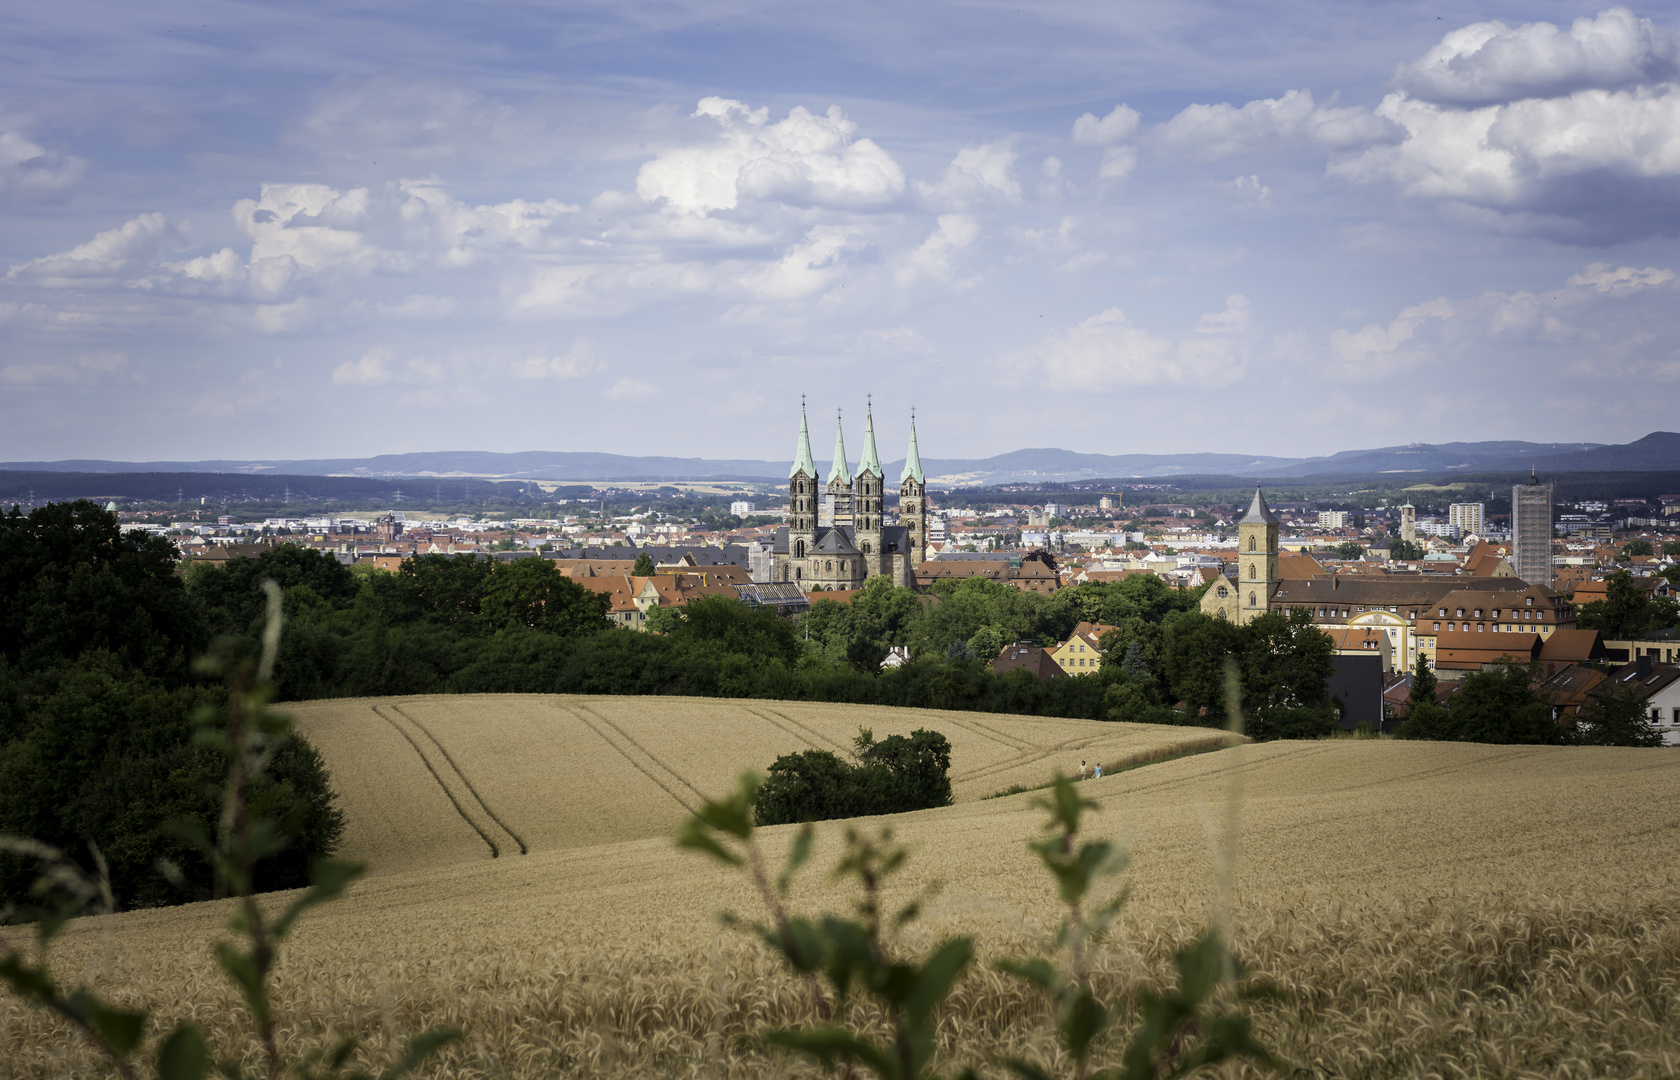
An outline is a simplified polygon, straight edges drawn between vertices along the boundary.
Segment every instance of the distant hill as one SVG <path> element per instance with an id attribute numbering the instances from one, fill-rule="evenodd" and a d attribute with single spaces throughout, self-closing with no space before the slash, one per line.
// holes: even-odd
<path id="1" fill-rule="evenodd" d="M 1329 456 L 1305 458 L 1211 453 L 1100 455 L 1049 448 L 1021 449 L 983 459 L 922 459 L 930 483 L 940 487 L 1069 482 L 1098 479 L 1143 479 L 1215 474 L 1257 478 L 1518 471 L 1533 468 L 1551 472 L 1680 471 L 1680 432 L 1655 432 L 1627 445 L 1504 441 L 1416 444 L 1339 452 Z M 236 473 L 251 476 L 327 476 L 384 480 L 479 478 L 592 482 L 707 480 L 779 482 L 787 477 L 787 461 L 632 456 L 582 452 L 525 452 L 441 451 L 356 458 L 291 460 L 277 459 L 139 463 L 96 460 L 0 463 L 0 471 L 40 473 Z M 898 480 L 901 459 L 885 464 L 890 482 Z M 818 462 L 819 474 L 826 475 L 828 462 Z"/>

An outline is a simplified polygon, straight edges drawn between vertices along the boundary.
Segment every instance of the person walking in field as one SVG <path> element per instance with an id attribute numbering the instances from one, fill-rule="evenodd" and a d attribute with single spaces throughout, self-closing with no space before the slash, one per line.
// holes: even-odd
<path id="1" fill-rule="evenodd" d="M 1085 779 L 1088 774 L 1088 767 L 1086 761 L 1082 759 L 1079 769 L 1079 776 L 1081 780 Z"/>
<path id="2" fill-rule="evenodd" d="M 1094 772 L 1094 778 L 1101 778 L 1102 774 L 1102 766 L 1100 762 L 1095 765 Z"/>

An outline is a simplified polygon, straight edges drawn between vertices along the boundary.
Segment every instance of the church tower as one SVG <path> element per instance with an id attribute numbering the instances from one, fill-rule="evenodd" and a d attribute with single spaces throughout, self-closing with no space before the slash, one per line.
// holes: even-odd
<path id="1" fill-rule="evenodd" d="M 866 576 L 890 572 L 882 551 L 884 476 L 877 451 L 871 406 L 866 415 L 865 442 L 854 485 L 854 518 L 856 545 L 867 569 Z"/>
<path id="2" fill-rule="evenodd" d="M 1237 522 L 1238 544 L 1238 624 L 1246 624 L 1269 610 L 1269 603 L 1280 584 L 1278 557 L 1279 519 L 1268 507 L 1258 485 L 1253 500 L 1245 515 Z"/>
<path id="3" fill-rule="evenodd" d="M 914 586 L 916 569 L 926 560 L 927 528 L 927 510 L 925 476 L 920 460 L 914 415 L 912 415 L 910 438 L 905 464 L 901 474 L 899 520 L 907 529 L 906 580 L 900 584 Z"/>
<path id="4" fill-rule="evenodd" d="M 788 554 L 791 559 L 802 560 L 815 543 L 817 522 L 817 498 L 816 470 L 810 446 L 808 424 L 802 406 L 802 419 L 794 461 L 790 469 L 789 486 L 789 515 Z"/>
<path id="5" fill-rule="evenodd" d="M 837 412 L 836 440 L 833 459 L 827 480 L 826 494 L 830 504 L 830 519 L 825 523 L 832 526 L 849 525 L 853 523 L 853 498 L 852 479 L 843 440 L 843 433 L 840 418 Z"/>

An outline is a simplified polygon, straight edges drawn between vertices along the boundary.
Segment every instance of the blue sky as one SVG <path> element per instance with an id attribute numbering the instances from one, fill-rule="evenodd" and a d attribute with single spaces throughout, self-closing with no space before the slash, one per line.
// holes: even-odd
<path id="1" fill-rule="evenodd" d="M 897 455 L 914 404 L 926 454 L 955 458 L 1047 445 L 1104 453 L 1214 450 L 1295 455 L 1416 441 L 1501 439 L 1622 441 L 1674 428 L 1680 344 L 1680 22 L 1675 5 L 1265 3 L 948 4 L 174 4 L 10 5 L 0 25 L 0 459 L 310 457 L 442 449 L 579 450 L 776 459 L 789 453 L 802 393 L 818 418 L 874 400 L 885 454 Z"/>

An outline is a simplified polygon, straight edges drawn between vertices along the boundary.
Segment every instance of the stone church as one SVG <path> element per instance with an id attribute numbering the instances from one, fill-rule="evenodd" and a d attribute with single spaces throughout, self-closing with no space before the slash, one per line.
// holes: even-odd
<path id="1" fill-rule="evenodd" d="M 900 478 L 898 524 L 886 525 L 884 509 L 884 475 L 877 450 L 871 409 L 866 420 L 863 453 L 855 474 L 850 470 L 838 419 L 833 461 L 824 485 L 819 486 L 804 412 L 789 478 L 790 523 L 777 531 L 772 550 L 773 581 L 799 583 L 803 589 L 855 589 L 874 576 L 885 576 L 896 585 L 914 588 L 916 568 L 926 559 L 927 504 L 925 483 L 913 417 L 907 456 Z"/>
<path id="2" fill-rule="evenodd" d="M 1243 625 L 1267 612 L 1271 601 L 1282 583 L 1279 570 L 1279 519 L 1269 508 L 1258 485 L 1251 505 L 1237 524 L 1238 542 L 1238 575 L 1235 583 L 1221 576 L 1202 598 L 1199 606 L 1202 612 Z"/>

